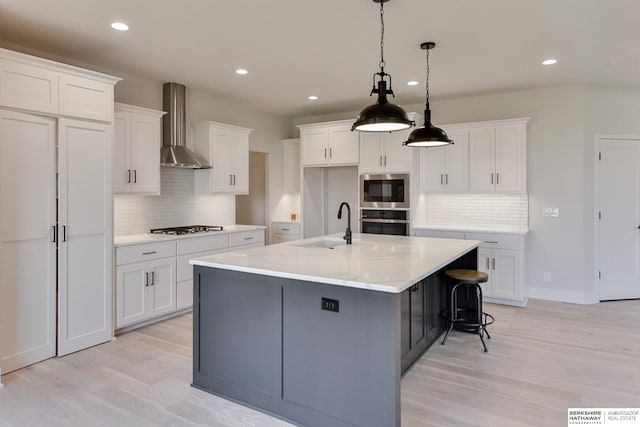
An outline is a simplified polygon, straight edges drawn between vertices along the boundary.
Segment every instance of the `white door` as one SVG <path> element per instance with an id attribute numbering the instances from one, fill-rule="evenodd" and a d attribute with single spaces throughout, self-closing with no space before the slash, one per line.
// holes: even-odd
<path id="1" fill-rule="evenodd" d="M 360 147 L 359 170 L 360 173 L 380 173 L 383 169 L 383 136 L 381 133 L 369 132 L 363 132 L 359 135 L 360 141 Z"/>
<path id="2" fill-rule="evenodd" d="M 471 129 L 469 133 L 469 188 L 471 192 L 495 192 L 495 129 L 491 127 L 484 127 Z"/>
<path id="3" fill-rule="evenodd" d="M 448 136 L 454 141 L 454 144 L 442 147 L 444 154 L 444 175 L 445 191 L 457 193 L 468 192 L 469 188 L 468 177 L 468 163 L 469 155 L 468 151 L 469 145 L 469 133 L 465 129 L 449 132 Z"/>
<path id="4" fill-rule="evenodd" d="M 2 174 L 0 181 L 0 295 L 0 369 L 3 374 L 40 361 L 55 356 L 56 294 L 56 263 L 54 227 L 56 221 L 55 204 L 55 164 L 56 120 L 47 118 L 0 110 L 0 170 Z"/>
<path id="5" fill-rule="evenodd" d="M 145 319 L 146 313 L 147 288 L 150 280 L 146 271 L 147 263 L 136 263 L 117 267 L 116 272 L 116 327 L 119 328 Z"/>
<path id="6" fill-rule="evenodd" d="M 331 166 L 357 164 L 359 160 L 359 133 L 351 130 L 351 125 L 331 126 L 328 131 L 329 162 Z"/>
<path id="7" fill-rule="evenodd" d="M 601 158 L 598 162 L 599 170 L 598 205 L 597 209 L 601 216 L 598 221 L 599 257 L 599 300 L 606 300 L 640 298 L 640 140 L 602 139 L 599 144 Z"/>
<path id="8" fill-rule="evenodd" d="M 384 168 L 387 173 L 407 173 L 411 171 L 411 163 L 413 148 L 404 146 L 403 142 L 407 140 L 409 133 L 407 130 L 402 132 L 384 133 L 384 141 L 383 164 Z"/>
<path id="9" fill-rule="evenodd" d="M 496 191 L 501 192 L 524 192 L 523 174 L 524 166 L 524 134 L 525 128 L 521 125 L 505 125 L 496 128 L 495 157 L 496 177 L 495 175 Z"/>
<path id="10" fill-rule="evenodd" d="M 421 189 L 422 192 L 429 192 L 431 193 L 444 191 L 444 163 L 445 147 L 430 147 L 420 149 L 420 167 Z"/>
<path id="11" fill-rule="evenodd" d="M 148 288 L 148 292 L 147 312 L 149 316 L 154 316 L 170 312 L 175 311 L 176 307 L 176 276 L 175 265 L 176 263 L 174 258 L 169 258 L 151 262 L 149 271 L 150 275 L 150 283 Z"/>
<path id="12" fill-rule="evenodd" d="M 131 191 L 138 193 L 143 193 L 158 194 L 160 190 L 160 143 L 161 139 L 160 132 L 160 118 L 139 114 L 131 113 L 131 148 L 132 186 Z"/>
<path id="13" fill-rule="evenodd" d="M 491 296 L 495 298 L 512 299 L 519 299 L 518 290 L 520 287 L 518 284 L 520 275 L 519 266 L 521 265 L 519 252 L 510 250 L 492 249 L 491 254 Z"/>
<path id="14" fill-rule="evenodd" d="M 58 183 L 59 193 L 59 216 L 60 241 L 58 255 L 58 355 L 63 355 L 107 341 L 112 338 L 112 253 L 113 249 L 112 224 L 112 126 L 67 119 L 59 119 Z"/>
<path id="15" fill-rule="evenodd" d="M 328 165 L 328 132 L 327 128 L 318 128 L 316 129 L 309 129 L 301 130 L 300 141 L 301 139 L 301 159 L 303 166 L 324 166 Z"/>
<path id="16" fill-rule="evenodd" d="M 248 140 L 245 135 L 233 136 L 233 141 L 230 147 L 231 165 L 232 163 L 233 183 L 231 189 L 234 193 L 243 194 L 247 194 L 249 191 L 249 153 Z"/>

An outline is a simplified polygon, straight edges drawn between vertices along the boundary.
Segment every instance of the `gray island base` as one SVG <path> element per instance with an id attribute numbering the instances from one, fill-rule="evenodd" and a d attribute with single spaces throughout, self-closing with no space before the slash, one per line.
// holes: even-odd
<path id="1" fill-rule="evenodd" d="M 396 291 L 382 291 L 354 286 L 322 283 L 317 275 L 308 276 L 310 280 L 302 280 L 293 270 L 281 265 L 279 274 L 256 266 L 267 257 L 273 265 L 279 256 L 291 251 L 306 259 L 315 255 L 310 249 L 275 249 L 259 248 L 194 260 L 194 341 L 193 386 L 303 426 L 369 427 L 380 426 L 400 426 L 400 379 L 446 328 L 438 313 L 447 306 L 446 285 L 441 273 L 448 268 L 477 268 L 477 242 L 468 242 L 464 249 L 456 248 L 445 264 L 440 260 L 424 269 L 427 274 L 410 283 L 395 287 Z M 352 263 L 376 257 L 367 250 L 343 247 L 343 255 Z M 417 256 L 430 253 L 396 242 L 394 253 L 401 247 Z M 418 239 L 418 245 L 437 245 L 447 239 L 403 238 Z M 321 256 L 330 249 L 312 248 Z M 392 262 L 386 255 L 377 262 Z M 355 275 L 343 269 L 340 274 Z"/>

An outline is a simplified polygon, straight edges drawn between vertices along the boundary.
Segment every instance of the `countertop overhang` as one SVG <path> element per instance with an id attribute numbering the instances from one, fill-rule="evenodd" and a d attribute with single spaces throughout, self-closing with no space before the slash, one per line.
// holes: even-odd
<path id="1" fill-rule="evenodd" d="M 190 260 L 190 264 L 209 267 L 314 282 L 393 293 L 399 293 L 463 255 L 478 247 L 480 241 L 472 240 L 448 239 L 368 234 L 353 234 L 353 245 L 348 245 L 339 242 L 342 233 L 260 247 L 239 250 Z M 338 242 L 333 248 L 312 246 L 327 239 L 332 239 Z"/>

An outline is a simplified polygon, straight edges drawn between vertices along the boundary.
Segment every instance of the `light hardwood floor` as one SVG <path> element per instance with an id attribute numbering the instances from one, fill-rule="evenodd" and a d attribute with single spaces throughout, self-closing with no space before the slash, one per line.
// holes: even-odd
<path id="1" fill-rule="evenodd" d="M 496 316 L 496 323 L 490 327 L 489 353 L 484 353 L 477 336 L 454 331 L 445 345 L 435 344 L 402 380 L 402 427 L 450 426 L 566 426 L 568 407 L 640 407 L 640 300 L 613 302 L 584 306 L 530 299 L 527 309 L 486 304 L 485 309 Z M 117 340 L 61 358 L 55 358 L 3 376 L 4 389 L 0 389 L 0 426 L 197 426 L 286 426 L 290 424 L 190 387 L 191 375 L 191 330 L 192 318 L 189 314 L 117 336 Z"/>

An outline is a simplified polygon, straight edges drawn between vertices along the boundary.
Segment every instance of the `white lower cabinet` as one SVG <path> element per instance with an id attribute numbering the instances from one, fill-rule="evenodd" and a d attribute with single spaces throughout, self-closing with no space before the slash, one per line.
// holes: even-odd
<path id="1" fill-rule="evenodd" d="M 120 264 L 116 268 L 116 327 L 119 328 L 176 310 L 176 275 L 175 242 L 162 242 L 118 248 L 116 258 Z M 131 262 L 146 259 L 148 261 L 138 262 Z M 169 254 L 169 258 L 161 258 Z"/>
<path id="2" fill-rule="evenodd" d="M 524 236 L 515 234 L 501 234 L 481 233 L 441 230 L 415 229 L 414 235 L 420 237 L 449 238 L 476 240 L 481 242 L 478 248 L 478 270 L 488 274 L 489 280 L 482 285 L 484 301 L 521 306 L 526 305 L 527 299 L 526 287 L 524 283 L 523 270 Z"/>
<path id="3" fill-rule="evenodd" d="M 288 221 L 273 221 L 272 224 L 272 234 L 271 243 L 281 243 L 285 242 L 298 240 L 301 238 L 300 233 L 300 223 Z"/>

